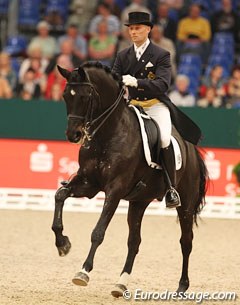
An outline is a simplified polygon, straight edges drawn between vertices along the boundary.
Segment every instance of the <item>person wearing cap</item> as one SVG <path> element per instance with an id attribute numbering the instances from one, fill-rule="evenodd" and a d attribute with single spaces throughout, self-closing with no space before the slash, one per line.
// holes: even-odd
<path id="1" fill-rule="evenodd" d="M 41 49 L 43 58 L 47 58 L 48 59 L 52 58 L 55 53 L 56 53 L 57 47 L 57 43 L 55 38 L 49 35 L 50 27 L 50 25 L 45 21 L 40 21 L 37 25 L 37 29 L 38 35 L 32 38 L 27 49 L 31 51 L 32 47 L 33 48 L 39 47 Z"/>
<path id="2" fill-rule="evenodd" d="M 118 53 L 112 69 L 116 73 L 122 77 L 122 81 L 128 89 L 130 103 L 136 105 L 142 106 L 147 114 L 153 118 L 158 124 L 160 131 L 162 148 L 161 155 L 162 166 L 166 177 L 167 189 L 165 197 L 167 208 L 173 208 L 181 205 L 179 195 L 175 188 L 176 182 L 175 158 L 171 140 L 172 122 L 184 139 L 196 145 L 201 137 L 201 132 L 198 126 L 172 103 L 167 94 L 170 85 L 171 77 L 170 53 L 151 42 L 148 37 L 153 26 L 150 18 L 150 14 L 143 12 L 130 12 L 128 23 L 124 24 L 128 26 L 133 45 L 125 49 Z"/>

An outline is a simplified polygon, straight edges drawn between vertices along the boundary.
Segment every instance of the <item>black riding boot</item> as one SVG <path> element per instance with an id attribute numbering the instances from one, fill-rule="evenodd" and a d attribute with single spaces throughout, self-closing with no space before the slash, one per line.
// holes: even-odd
<path id="1" fill-rule="evenodd" d="M 175 190 L 176 179 L 175 158 L 173 148 L 171 143 L 167 148 L 165 148 L 161 149 L 161 156 L 162 166 L 165 173 L 165 176 L 168 189 L 165 195 L 166 207 L 169 208 L 173 208 L 177 207 L 181 205 L 179 193 Z"/>

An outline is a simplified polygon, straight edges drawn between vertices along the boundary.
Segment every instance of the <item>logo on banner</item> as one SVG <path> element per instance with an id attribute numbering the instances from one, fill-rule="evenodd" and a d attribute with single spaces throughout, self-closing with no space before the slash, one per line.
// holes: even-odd
<path id="1" fill-rule="evenodd" d="M 47 151 L 48 150 L 48 146 L 46 144 L 42 143 L 37 146 L 37 151 L 32 152 L 30 156 L 30 170 L 34 172 L 51 172 L 53 168 L 53 155 L 52 153 Z"/>
<path id="2" fill-rule="evenodd" d="M 212 151 L 207 151 L 206 155 L 205 156 L 205 161 L 209 174 L 210 179 L 213 180 L 218 180 L 220 178 L 221 174 L 221 163 L 220 161 L 215 159 L 215 153 Z"/>

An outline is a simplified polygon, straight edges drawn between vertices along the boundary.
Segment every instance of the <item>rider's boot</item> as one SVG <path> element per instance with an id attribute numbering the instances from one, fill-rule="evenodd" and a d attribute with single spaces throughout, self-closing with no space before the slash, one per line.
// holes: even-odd
<path id="1" fill-rule="evenodd" d="M 165 195 L 166 207 L 169 208 L 175 208 L 181 205 L 180 197 L 178 193 L 175 188 L 176 180 L 176 179 L 175 158 L 173 148 L 171 143 L 167 148 L 162 148 L 161 151 L 161 157 L 162 165 L 165 175 L 167 186 L 167 190 Z"/>

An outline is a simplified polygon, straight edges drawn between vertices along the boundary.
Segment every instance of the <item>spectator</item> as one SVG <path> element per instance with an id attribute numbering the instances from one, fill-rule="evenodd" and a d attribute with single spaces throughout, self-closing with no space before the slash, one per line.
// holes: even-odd
<path id="1" fill-rule="evenodd" d="M 206 64 L 209 53 L 209 42 L 211 38 L 211 29 L 209 21 L 205 18 L 200 16 L 201 10 L 199 4 L 192 4 L 189 9 L 189 15 L 181 20 L 178 25 L 177 34 L 179 52 L 179 56 L 180 54 L 188 52 L 200 54 L 202 58 L 202 62 Z"/>
<path id="2" fill-rule="evenodd" d="M 210 107 L 212 107 L 217 108 L 222 106 L 222 102 L 220 97 L 216 95 L 216 91 L 215 88 L 211 87 L 208 87 L 206 90 L 206 92 L 205 97 L 202 98 L 197 101 L 197 106 L 205 108 Z"/>
<path id="3" fill-rule="evenodd" d="M 110 8 L 111 11 L 113 15 L 117 16 L 119 20 L 121 17 L 121 9 L 117 2 L 115 1 L 117 0 L 104 0 L 101 2 L 107 4 Z"/>
<path id="4" fill-rule="evenodd" d="M 7 82 L 11 89 L 12 90 L 14 90 L 16 86 L 17 81 L 17 77 L 16 73 L 13 69 L 11 65 L 11 59 L 8 53 L 3 52 L 1 53 L 0 54 L 0 76 L 1 78 L 5 78 Z"/>
<path id="5" fill-rule="evenodd" d="M 53 58 L 49 63 L 48 67 L 46 69 L 46 74 L 48 74 L 52 71 L 53 71 L 55 67 L 59 57 L 62 55 L 64 55 L 68 58 L 68 62 L 72 64 L 69 67 L 69 69 L 73 69 L 74 67 L 78 67 L 81 65 L 82 61 L 75 55 L 74 51 L 73 40 L 71 39 L 66 39 L 61 42 L 60 49 L 60 53 Z"/>
<path id="6" fill-rule="evenodd" d="M 93 18 L 97 4 L 98 0 L 72 0 L 70 7 L 70 14 L 67 21 L 67 24 L 71 24 L 73 23 L 77 25 L 78 25 L 78 29 L 81 29 L 82 34 L 86 34 L 88 30 L 89 25 L 89 21 Z"/>
<path id="7" fill-rule="evenodd" d="M 107 33 L 113 35 L 118 36 L 120 32 L 120 24 L 119 20 L 116 16 L 111 13 L 110 7 L 109 5 L 105 3 L 102 3 L 98 5 L 97 10 L 98 13 L 97 14 L 92 20 L 90 23 L 89 29 L 89 33 L 92 38 L 95 35 L 97 35 L 98 27 L 99 22 L 105 20 L 107 24 Z"/>
<path id="8" fill-rule="evenodd" d="M 179 74 L 176 78 L 176 88 L 171 93 L 170 91 L 169 97 L 174 104 L 178 106 L 186 107 L 190 107 L 195 106 L 195 97 L 189 91 L 189 86 L 190 82 L 189 78 L 185 75 Z"/>
<path id="9" fill-rule="evenodd" d="M 163 2 L 158 5 L 157 12 L 157 17 L 155 21 L 155 23 L 161 26 L 164 30 L 164 36 L 169 39 L 171 39 L 174 43 L 176 39 L 177 26 L 177 22 L 171 18 L 169 16 L 169 8 L 168 4 Z"/>
<path id="10" fill-rule="evenodd" d="M 228 84 L 228 94 L 229 96 L 228 101 L 226 106 L 229 108 L 239 108 L 240 106 L 240 66 L 238 66 L 233 69 L 231 77 Z"/>
<path id="11" fill-rule="evenodd" d="M 54 69 L 48 76 L 47 81 L 47 85 L 45 94 L 45 98 L 48 100 L 52 100 L 54 98 L 55 100 L 55 90 L 57 86 L 59 91 L 59 95 L 60 97 L 63 93 L 66 83 L 66 79 L 62 77 L 57 68 L 57 66 L 56 65 Z M 70 57 L 62 53 L 57 59 L 57 65 L 69 70 L 72 70 L 72 64 L 69 58 Z"/>
<path id="12" fill-rule="evenodd" d="M 82 62 L 86 59 L 87 55 L 87 42 L 85 37 L 79 33 L 77 24 L 69 24 L 66 31 L 66 34 L 60 37 L 59 36 L 58 42 L 59 46 L 61 45 L 64 40 L 68 40 L 71 39 L 73 43 L 73 54 L 79 58 L 79 62 Z"/>
<path id="13" fill-rule="evenodd" d="M 129 34 L 129 30 L 128 27 L 123 27 L 125 28 L 122 28 L 121 34 L 119 38 L 118 45 L 118 52 L 119 52 L 124 49 L 131 46 L 132 45 L 132 41 Z"/>
<path id="14" fill-rule="evenodd" d="M 35 73 L 34 69 L 30 67 L 25 73 L 23 79 L 23 81 L 17 85 L 16 91 L 17 95 L 18 96 L 25 100 L 38 99 L 41 95 L 41 90 L 39 82 L 36 80 Z"/>
<path id="15" fill-rule="evenodd" d="M 60 10 L 53 7 L 48 7 L 50 8 L 46 11 L 46 15 L 44 19 L 46 21 L 47 21 L 53 31 L 62 31 L 64 28 L 65 21 L 64 19 L 63 12 L 60 11 Z"/>
<path id="16" fill-rule="evenodd" d="M 222 32 L 233 33 L 235 38 L 236 39 L 237 39 L 238 31 L 238 27 L 237 22 L 238 24 L 238 18 L 239 18 L 236 12 L 235 13 L 232 7 L 232 0 L 222 0 L 222 9 L 214 14 L 213 14 L 211 19 L 212 33 L 214 34 L 217 32 Z"/>
<path id="17" fill-rule="evenodd" d="M 41 74 L 42 76 L 45 72 L 47 65 L 48 67 L 49 61 L 49 60 L 45 58 L 42 57 L 42 51 L 40 47 L 32 47 L 32 48 L 28 50 L 28 58 L 24 59 L 21 64 L 20 67 L 18 76 L 19 82 L 23 82 L 23 79 L 26 71 L 31 67 L 33 62 L 33 66 L 37 63 L 35 62 L 39 62 L 38 71 L 39 76 Z"/>
<path id="18" fill-rule="evenodd" d="M 208 88 L 210 87 L 215 89 L 215 94 L 222 99 L 223 99 L 226 97 L 227 89 L 227 84 L 228 80 L 223 76 L 223 67 L 219 65 L 217 65 L 213 67 L 212 68 L 208 76 L 203 77 L 202 82 L 200 89 L 200 96 L 204 97 Z"/>
<path id="19" fill-rule="evenodd" d="M 151 15 L 152 15 L 150 10 L 144 5 L 144 1 L 142 0 L 131 0 L 129 5 L 125 7 L 126 8 L 122 11 L 121 18 L 121 23 L 124 24 L 128 22 L 128 15 L 130 12 L 134 12 L 136 11 L 141 12 L 145 12 Z"/>
<path id="20" fill-rule="evenodd" d="M 170 52 L 170 56 L 172 71 L 172 79 L 174 79 L 176 75 L 176 62 L 175 60 L 176 56 L 176 52 L 174 44 L 171 40 L 165 37 L 163 33 L 164 31 L 162 26 L 158 25 L 154 25 L 151 32 L 151 40 L 156 44 L 162 48 L 165 49 Z"/>
<path id="21" fill-rule="evenodd" d="M 0 77 L 0 98 L 4 98 L 8 99 L 12 98 L 13 94 L 12 90 L 7 79 L 1 76 Z"/>
<path id="22" fill-rule="evenodd" d="M 41 49 L 43 58 L 49 59 L 53 57 L 56 52 L 57 45 L 56 40 L 55 38 L 49 35 L 50 28 L 49 24 L 45 21 L 40 21 L 37 26 L 38 35 L 32 38 L 28 47 L 28 50 L 32 50 L 30 49 L 38 47 Z"/>
<path id="23" fill-rule="evenodd" d="M 92 60 L 97 60 L 108 66 L 111 66 L 114 55 L 116 51 L 117 38 L 114 35 L 108 34 L 107 25 L 107 21 L 103 20 L 98 23 L 97 30 L 97 34 L 89 40 L 89 58 Z"/>

